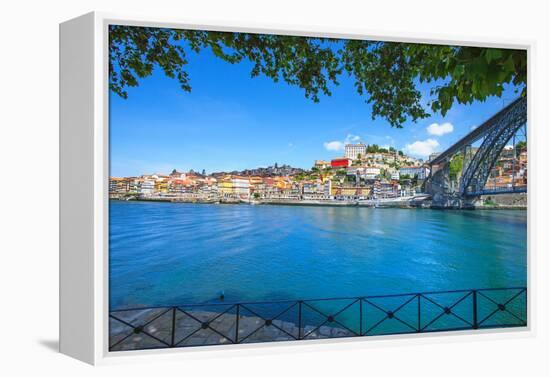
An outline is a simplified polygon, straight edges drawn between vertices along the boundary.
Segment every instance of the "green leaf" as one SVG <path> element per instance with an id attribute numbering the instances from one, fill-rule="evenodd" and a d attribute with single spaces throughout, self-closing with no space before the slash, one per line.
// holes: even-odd
<path id="1" fill-rule="evenodd" d="M 504 68 L 505 70 L 510 72 L 514 72 L 515 68 L 513 57 L 513 55 L 510 55 L 507 60 L 506 60 L 504 64 Z"/>
<path id="2" fill-rule="evenodd" d="M 417 86 L 418 82 L 433 83 L 430 92 L 437 98 L 430 105 L 433 112 L 445 113 L 455 102 L 470 103 L 474 100 L 482 100 L 491 95 L 502 95 L 502 83 L 511 82 L 521 89 L 522 94 L 526 93 L 527 67 L 527 56 L 525 50 L 508 50 L 471 47 L 430 45 L 354 40 L 343 40 L 257 34 L 180 30 L 114 25 L 109 28 L 109 74 L 111 91 L 124 98 L 128 97 L 125 88 L 139 85 L 140 79 L 150 76 L 158 67 L 167 76 L 177 79 L 183 91 L 191 91 L 190 78 L 185 68 L 188 63 L 187 51 L 199 52 L 210 47 L 215 57 L 232 64 L 244 61 L 250 62 L 250 77 L 263 75 L 275 82 L 282 81 L 302 89 L 306 98 L 318 103 L 331 95 L 333 88 L 338 85 L 340 75 L 345 74 L 352 78 L 354 90 L 372 107 L 372 117 L 383 117 L 392 127 L 400 127 L 408 120 L 416 121 L 430 115 L 421 102 L 422 96 Z"/>
<path id="3" fill-rule="evenodd" d="M 488 64 L 492 62 L 491 61 L 500 59 L 502 56 L 502 51 L 499 49 L 495 49 L 489 48 L 491 49 L 487 49 L 485 54 L 486 60 Z"/>

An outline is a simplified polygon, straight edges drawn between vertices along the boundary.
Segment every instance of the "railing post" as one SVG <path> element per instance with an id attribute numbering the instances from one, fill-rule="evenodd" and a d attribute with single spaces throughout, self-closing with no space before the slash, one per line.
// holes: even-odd
<path id="1" fill-rule="evenodd" d="M 359 298 L 360 308 L 359 308 L 360 313 L 359 324 L 359 335 L 362 336 L 363 334 L 363 298 Z"/>
<path id="2" fill-rule="evenodd" d="M 302 337 L 302 301 L 298 301 L 298 339 L 301 339 Z"/>
<path id="3" fill-rule="evenodd" d="M 417 297 L 417 316 L 418 324 L 417 331 L 420 332 L 421 332 L 421 294 L 418 294 Z"/>
<path id="4" fill-rule="evenodd" d="M 525 292 L 525 325 L 527 325 L 527 323 L 530 323 L 529 318 L 529 298 L 527 295 L 527 288 L 526 288 L 522 291 Z"/>
<path id="5" fill-rule="evenodd" d="M 238 343 L 239 331 L 239 324 L 240 308 L 240 304 L 236 304 L 236 315 L 235 334 L 235 343 Z"/>
<path id="6" fill-rule="evenodd" d="M 172 311 L 172 321 L 171 340 L 171 347 L 174 347 L 175 343 L 176 316 L 176 307 L 174 307 Z"/>
<path id="7" fill-rule="evenodd" d="M 472 292 L 473 296 L 472 301 L 473 299 L 473 327 L 474 329 L 478 329 L 478 319 L 477 315 L 478 310 L 477 305 L 477 290 L 473 290 Z"/>

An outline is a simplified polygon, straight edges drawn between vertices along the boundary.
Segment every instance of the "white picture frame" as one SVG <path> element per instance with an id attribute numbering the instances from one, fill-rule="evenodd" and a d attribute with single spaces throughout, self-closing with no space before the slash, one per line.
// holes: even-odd
<path id="1" fill-rule="evenodd" d="M 121 352 L 108 352 L 108 206 L 109 134 L 108 115 L 109 105 L 108 68 L 108 25 L 113 24 L 207 30 L 270 33 L 309 36 L 367 39 L 387 41 L 412 42 L 526 49 L 528 53 L 529 72 L 531 72 L 534 42 L 503 39 L 498 41 L 479 38 L 442 37 L 416 33 L 407 34 L 338 29 L 327 30 L 306 26 L 261 25 L 230 23 L 211 23 L 198 20 L 156 19 L 124 15 L 93 12 L 60 24 L 60 352 L 90 364 L 102 364 L 154 357 L 178 358 L 202 355 L 223 355 L 246 353 L 260 354 L 270 352 L 291 353 L 298 349 L 365 347 L 396 341 L 417 342 L 456 341 L 460 339 L 503 338 L 534 336 L 536 320 L 533 308 L 536 288 L 533 275 L 534 251 L 532 228 L 534 213 L 532 204 L 536 197 L 535 185 L 529 184 L 528 213 L 528 283 L 529 291 L 527 327 L 411 335 L 397 335 L 369 338 L 363 337 L 262 344 L 214 346 Z M 531 121 L 532 101 L 528 102 L 528 138 L 532 141 L 535 127 Z M 534 166 L 534 144 L 529 149 L 529 163 Z"/>

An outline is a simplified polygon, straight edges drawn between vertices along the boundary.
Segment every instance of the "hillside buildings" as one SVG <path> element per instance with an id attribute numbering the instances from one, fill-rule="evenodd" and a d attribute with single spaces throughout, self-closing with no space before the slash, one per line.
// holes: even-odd
<path id="1" fill-rule="evenodd" d="M 423 182 L 430 176 L 429 166 L 414 158 L 392 149 L 375 148 L 361 144 L 347 144 L 343 156 L 329 160 L 315 160 L 310 170 L 275 164 L 266 168 L 249 169 L 238 172 L 197 173 L 193 171 L 181 172 L 174 169 L 169 175 L 153 174 L 136 177 L 111 177 L 109 181 L 109 196 L 114 199 L 172 200 L 178 201 L 232 202 L 258 200 L 351 200 L 384 199 L 413 195 L 421 190 Z M 499 158 L 487 182 L 487 186 L 496 187 L 509 187 L 513 185 L 527 185 L 527 151 L 524 147 L 518 149 L 506 148 Z"/>

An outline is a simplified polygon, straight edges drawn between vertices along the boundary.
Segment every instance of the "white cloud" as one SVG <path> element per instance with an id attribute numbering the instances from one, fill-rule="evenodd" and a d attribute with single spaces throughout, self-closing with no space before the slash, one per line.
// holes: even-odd
<path id="1" fill-rule="evenodd" d="M 345 144 L 356 143 L 360 141 L 361 139 L 361 137 L 356 135 L 348 134 L 346 137 L 346 138 L 344 141 Z"/>
<path id="2" fill-rule="evenodd" d="M 454 128 L 452 124 L 447 122 L 442 124 L 434 123 L 430 124 L 426 129 L 429 135 L 438 136 L 442 136 L 449 133 L 453 132 Z"/>
<path id="3" fill-rule="evenodd" d="M 324 146 L 326 150 L 331 151 L 344 151 L 346 143 L 347 144 L 356 143 L 360 141 L 361 137 L 356 135 L 350 134 L 349 133 L 343 141 L 339 141 L 337 140 L 323 143 Z"/>
<path id="4" fill-rule="evenodd" d="M 437 151 L 437 150 L 440 145 L 438 141 L 433 139 L 429 139 L 422 141 L 416 141 L 411 144 L 407 144 L 404 149 L 409 154 L 416 157 L 422 157 L 424 158 Z"/>
<path id="5" fill-rule="evenodd" d="M 329 151 L 343 151 L 344 149 L 344 143 L 340 141 L 332 141 L 330 142 L 325 142 L 324 145 L 325 149 Z"/>

